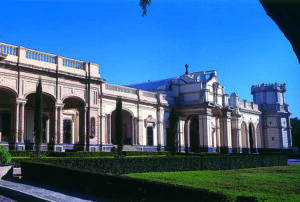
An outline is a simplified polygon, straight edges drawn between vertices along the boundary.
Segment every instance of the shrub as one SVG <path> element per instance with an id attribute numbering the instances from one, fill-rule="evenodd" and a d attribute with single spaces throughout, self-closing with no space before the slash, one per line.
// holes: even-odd
<path id="1" fill-rule="evenodd" d="M 5 147 L 0 145 L 0 164 L 7 164 L 11 162 L 11 156 L 8 151 Z"/>

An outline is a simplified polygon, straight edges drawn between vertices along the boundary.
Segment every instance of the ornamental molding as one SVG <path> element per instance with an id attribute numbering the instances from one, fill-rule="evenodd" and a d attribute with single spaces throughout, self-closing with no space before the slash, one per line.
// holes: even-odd
<path id="1" fill-rule="evenodd" d="M 145 128 L 147 128 L 148 124 L 148 123 L 152 123 L 153 124 L 153 128 L 155 128 L 156 123 L 156 119 L 153 118 L 152 115 L 150 115 L 144 120 Z"/>

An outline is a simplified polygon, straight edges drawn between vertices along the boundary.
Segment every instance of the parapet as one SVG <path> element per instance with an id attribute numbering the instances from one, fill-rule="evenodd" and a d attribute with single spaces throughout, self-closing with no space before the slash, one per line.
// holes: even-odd
<path id="1" fill-rule="evenodd" d="M 286 85 L 285 83 L 281 84 L 277 83 L 266 84 L 262 83 L 263 84 L 256 85 L 252 85 L 251 90 L 251 94 L 258 93 L 256 92 L 269 91 L 274 91 L 285 92 L 286 90 Z"/>
<path id="2" fill-rule="evenodd" d="M 18 63 L 27 66 L 34 66 L 38 68 L 51 70 L 61 72 L 71 73 L 71 74 L 80 76 L 84 76 L 88 74 L 92 77 L 96 78 L 100 78 L 99 69 L 99 65 L 94 63 L 86 62 L 72 59 L 47 53 L 34 50 L 22 47 L 20 47 L 2 43 L 0 41 L 0 52 L 2 60 L 10 62 Z"/>

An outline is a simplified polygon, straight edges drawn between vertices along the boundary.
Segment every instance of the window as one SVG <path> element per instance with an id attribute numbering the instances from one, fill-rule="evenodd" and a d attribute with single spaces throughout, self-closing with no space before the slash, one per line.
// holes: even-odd
<path id="1" fill-rule="evenodd" d="M 152 146 L 153 146 L 153 127 L 147 127 L 147 145 Z"/>

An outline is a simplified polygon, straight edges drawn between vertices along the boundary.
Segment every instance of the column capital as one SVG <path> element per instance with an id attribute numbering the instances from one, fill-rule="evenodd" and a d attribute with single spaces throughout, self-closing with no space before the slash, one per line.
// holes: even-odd
<path id="1" fill-rule="evenodd" d="M 28 99 L 20 98 L 16 98 L 16 102 L 22 105 L 25 105 L 26 104 Z"/>
<path id="2" fill-rule="evenodd" d="M 62 109 L 64 107 L 64 103 L 55 103 L 55 108 L 59 108 Z"/>

